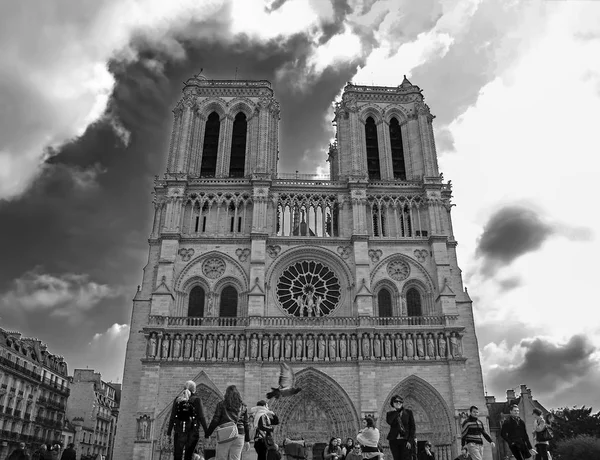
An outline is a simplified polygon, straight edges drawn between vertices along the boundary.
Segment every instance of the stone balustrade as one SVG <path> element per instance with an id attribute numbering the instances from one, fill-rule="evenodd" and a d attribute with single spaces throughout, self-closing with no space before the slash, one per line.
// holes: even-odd
<path id="1" fill-rule="evenodd" d="M 188 318 L 196 320 L 209 320 L 213 322 L 212 329 L 191 331 L 188 324 L 178 324 L 181 318 L 165 318 L 165 324 L 173 319 L 174 325 L 164 324 L 160 327 L 147 326 L 143 331 L 147 339 L 146 360 L 216 363 L 242 361 L 293 361 L 300 362 L 327 361 L 331 362 L 371 360 L 415 361 L 432 361 L 462 359 L 462 327 L 437 325 L 426 325 L 415 330 L 381 328 L 371 329 L 378 320 L 397 318 L 369 318 L 373 322 L 366 325 L 360 322 L 366 318 L 327 318 L 341 321 L 337 325 L 347 327 L 341 320 L 356 320 L 356 329 L 342 332 L 315 327 L 312 321 L 306 321 L 301 330 L 290 328 L 290 324 L 280 324 L 288 330 L 264 331 L 252 331 L 252 318 Z M 246 323 L 244 331 L 235 331 L 219 326 L 219 320 L 232 320 L 227 326 L 242 326 L 243 319 Z M 260 319 L 274 321 L 273 317 Z M 176 326 L 186 326 L 181 329 Z"/>

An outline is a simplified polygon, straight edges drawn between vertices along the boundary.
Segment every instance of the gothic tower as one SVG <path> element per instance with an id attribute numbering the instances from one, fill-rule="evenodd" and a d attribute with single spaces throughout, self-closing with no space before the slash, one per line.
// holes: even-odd
<path id="1" fill-rule="evenodd" d="M 303 392 L 271 403 L 283 422 L 276 432 L 276 439 L 303 437 L 318 447 L 332 436 L 355 437 L 363 416 L 372 414 L 378 421 L 383 443 L 388 430 L 384 420 L 392 394 L 401 393 L 416 415 L 418 441 L 431 440 L 442 460 L 456 457 L 460 443 L 460 423 L 471 403 L 485 410 L 483 385 L 471 301 L 462 283 L 451 222 L 451 186 L 439 175 L 430 111 L 419 88 L 405 79 L 399 87 L 360 86 L 349 83 L 335 107 L 336 142 L 329 147 L 330 179 L 277 173 L 279 106 L 268 81 L 210 80 L 199 74 L 186 82 L 181 100 L 176 107 L 167 168 L 164 178 L 155 180 L 155 214 L 142 286 L 135 296 L 127 351 L 115 455 L 117 459 L 170 458 L 165 429 L 172 401 L 188 378 L 195 380 L 210 418 L 227 385 L 236 384 L 251 407 L 277 382 L 280 361 L 291 363 Z"/>

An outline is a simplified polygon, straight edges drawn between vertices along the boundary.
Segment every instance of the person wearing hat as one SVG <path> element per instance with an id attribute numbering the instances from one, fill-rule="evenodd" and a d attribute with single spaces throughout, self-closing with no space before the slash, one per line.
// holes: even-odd
<path id="1" fill-rule="evenodd" d="M 273 436 L 274 426 L 279 424 L 279 420 L 276 414 L 270 410 L 266 401 L 264 400 L 258 401 L 256 406 L 250 409 L 250 414 L 254 415 L 254 427 L 255 431 L 254 440 L 254 447 L 258 456 L 258 460 L 266 460 L 269 448 L 274 446 Z"/>
<path id="2" fill-rule="evenodd" d="M 386 414 L 386 421 L 390 428 L 387 438 L 389 442 L 391 452 L 394 460 L 411 460 L 414 448 L 413 441 L 416 436 L 416 427 L 413 413 L 410 409 L 404 408 L 403 404 L 404 400 L 400 395 L 393 395 L 389 404 L 394 408 Z"/>

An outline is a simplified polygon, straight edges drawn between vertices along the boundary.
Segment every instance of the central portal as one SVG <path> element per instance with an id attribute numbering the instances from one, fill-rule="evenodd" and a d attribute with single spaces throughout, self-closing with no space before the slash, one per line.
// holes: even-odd
<path id="1" fill-rule="evenodd" d="M 312 443 L 328 442 L 325 438 L 326 434 L 333 432 L 333 424 L 325 411 L 313 400 L 304 398 L 293 410 L 286 421 L 284 421 L 285 425 L 286 437 L 293 439 L 304 439 Z"/>

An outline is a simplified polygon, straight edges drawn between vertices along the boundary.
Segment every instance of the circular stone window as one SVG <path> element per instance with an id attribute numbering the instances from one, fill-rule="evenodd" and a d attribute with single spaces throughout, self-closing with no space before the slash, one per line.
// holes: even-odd
<path id="1" fill-rule="evenodd" d="M 301 261 L 293 264 L 284 270 L 277 282 L 276 295 L 278 302 L 289 314 L 297 317 L 306 316 L 328 316 L 337 306 L 341 297 L 341 289 L 339 280 L 333 271 L 323 263 L 312 261 Z"/>
<path id="2" fill-rule="evenodd" d="M 203 274 L 209 278 L 214 279 L 218 278 L 223 275 L 225 271 L 226 265 L 222 259 L 217 257 L 207 259 L 203 264 L 202 267 Z"/>
<path id="3" fill-rule="evenodd" d="M 397 281 L 401 281 L 407 279 L 410 273 L 410 269 L 409 265 L 405 262 L 401 260 L 394 260 L 388 263 L 387 270 L 389 276 L 393 279 Z"/>

